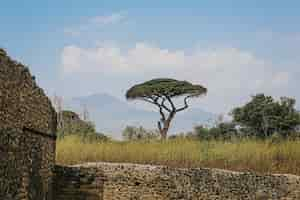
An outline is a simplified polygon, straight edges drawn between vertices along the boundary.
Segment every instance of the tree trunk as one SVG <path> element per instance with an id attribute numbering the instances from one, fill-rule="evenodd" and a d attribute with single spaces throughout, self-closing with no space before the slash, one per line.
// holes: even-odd
<path id="1" fill-rule="evenodd" d="M 160 132 L 161 138 L 162 140 L 166 140 L 167 138 L 167 134 L 169 130 L 171 122 L 175 115 L 175 111 L 174 113 L 171 113 L 168 118 L 169 119 L 164 120 L 160 122 L 158 122 L 158 128 Z M 161 127 L 161 122 L 163 125 L 163 127 Z"/>
<path id="2" fill-rule="evenodd" d="M 167 139 L 167 135 L 168 129 L 164 129 L 166 128 L 160 130 L 161 139 L 163 140 L 166 140 Z"/>
<path id="3" fill-rule="evenodd" d="M 161 136 L 162 140 L 166 140 L 167 138 L 167 134 L 170 126 L 170 122 L 167 120 L 163 122 L 164 127 L 163 125 L 163 127 L 160 131 Z"/>

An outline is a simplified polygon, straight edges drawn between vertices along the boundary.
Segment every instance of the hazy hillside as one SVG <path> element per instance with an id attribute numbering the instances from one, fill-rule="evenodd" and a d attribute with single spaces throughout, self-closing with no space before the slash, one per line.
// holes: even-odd
<path id="1" fill-rule="evenodd" d="M 94 95 L 83 97 L 77 97 L 65 102 L 66 109 L 71 109 L 79 113 L 82 113 L 83 107 L 86 106 L 90 114 L 90 118 L 96 125 L 98 131 L 107 133 L 116 138 L 120 138 L 122 130 L 128 125 L 133 125 L 137 126 L 141 125 L 147 128 L 156 128 L 156 123 L 159 118 L 159 114 L 154 111 L 150 111 L 138 108 L 134 105 L 118 99 L 118 98 L 111 96 L 107 94 L 94 94 Z M 173 123 L 173 127 L 170 131 L 171 134 L 179 132 L 184 131 L 192 130 L 193 126 L 197 124 L 203 123 L 207 123 L 208 120 L 217 117 L 213 114 L 200 109 L 191 107 L 191 108 L 184 112 L 177 115 Z"/>

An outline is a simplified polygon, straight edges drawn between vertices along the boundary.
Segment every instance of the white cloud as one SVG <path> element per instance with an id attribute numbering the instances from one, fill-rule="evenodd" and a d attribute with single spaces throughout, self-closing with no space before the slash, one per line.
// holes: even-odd
<path id="1" fill-rule="evenodd" d="M 90 18 L 84 22 L 76 25 L 72 27 L 68 27 L 64 29 L 64 33 L 69 36 L 75 37 L 79 36 L 84 32 L 89 32 L 93 29 L 110 25 L 112 25 L 120 23 L 124 20 L 126 19 L 126 15 L 124 12 L 120 12 L 118 13 L 113 13 L 109 15 L 103 15 L 95 16 Z"/>
<path id="2" fill-rule="evenodd" d="M 80 72 L 86 73 L 93 72 L 128 73 L 132 73 L 144 71 L 152 71 L 177 68 L 185 65 L 185 56 L 183 51 L 170 51 L 166 49 L 161 49 L 157 47 L 152 46 L 145 43 L 137 43 L 134 48 L 129 49 L 123 53 L 121 48 L 116 46 L 104 46 L 92 49 L 87 49 L 81 48 L 74 46 L 68 46 L 64 48 L 62 55 L 62 66 L 65 72 Z M 81 69 L 78 65 L 82 65 Z M 70 56 L 74 54 L 74 57 Z"/>
<path id="3" fill-rule="evenodd" d="M 63 71 L 66 73 L 68 73 L 72 71 L 76 71 L 81 70 L 82 66 L 81 65 L 81 57 L 82 51 L 79 47 L 73 46 L 67 46 L 69 47 L 65 47 L 63 52 L 62 55 L 62 61 Z"/>
<path id="4" fill-rule="evenodd" d="M 103 25 L 113 24 L 121 22 L 126 17 L 124 13 L 112 13 L 114 14 L 103 16 L 97 16 L 90 19 L 90 23 L 94 24 Z"/>
<path id="5" fill-rule="evenodd" d="M 74 46 L 69 46 L 65 47 L 62 53 L 62 67 L 65 75 L 72 74 L 72 76 L 77 76 L 81 79 L 88 79 L 89 75 L 96 74 L 108 76 L 113 78 L 122 76 L 140 79 L 141 76 L 146 80 L 155 77 L 172 77 L 191 81 L 203 84 L 209 88 L 209 95 L 206 103 L 208 107 L 215 111 L 227 111 L 234 104 L 254 93 L 259 92 L 275 90 L 288 84 L 290 78 L 288 73 L 274 70 L 271 63 L 257 57 L 250 52 L 234 48 L 200 49 L 195 49 L 188 52 L 185 50 L 173 50 L 165 49 L 146 43 L 137 43 L 134 47 L 127 49 L 123 49 L 115 45 L 105 45 L 95 48 L 82 48 Z M 222 105 L 216 105 L 217 102 Z"/>

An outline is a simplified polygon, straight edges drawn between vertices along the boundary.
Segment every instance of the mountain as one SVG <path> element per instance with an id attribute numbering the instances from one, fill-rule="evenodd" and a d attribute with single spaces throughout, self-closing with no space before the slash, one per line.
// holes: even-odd
<path id="1" fill-rule="evenodd" d="M 78 113 L 82 113 L 85 106 L 89 112 L 90 120 L 94 122 L 98 131 L 109 135 L 115 138 L 121 138 L 122 131 L 127 125 L 142 126 L 146 128 L 154 129 L 160 116 L 158 112 L 138 108 L 134 105 L 128 103 L 110 95 L 106 94 L 96 94 L 88 96 L 72 98 L 72 99 L 65 102 L 65 107 Z M 195 125 L 203 123 L 207 123 L 208 120 L 216 118 L 216 115 L 202 110 L 198 108 L 192 108 L 192 107 L 182 113 L 178 113 L 173 121 L 172 126 L 170 133 L 175 133 L 192 130 Z"/>

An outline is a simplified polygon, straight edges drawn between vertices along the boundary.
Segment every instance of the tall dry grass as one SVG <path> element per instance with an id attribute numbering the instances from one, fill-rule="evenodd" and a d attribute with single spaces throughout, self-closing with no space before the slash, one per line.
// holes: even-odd
<path id="1" fill-rule="evenodd" d="M 148 142 L 118 142 L 114 141 L 108 142 L 82 142 L 80 138 L 75 136 L 69 136 L 62 140 L 59 140 L 57 144 L 57 153 L 56 158 L 58 163 L 65 165 L 77 164 L 87 162 L 96 162 L 100 161 L 111 162 L 123 162 L 147 164 L 157 164 L 166 165 L 174 167 L 207 167 L 218 168 L 241 171 L 254 171 L 266 173 L 287 173 L 300 175 L 300 141 L 283 141 L 275 144 L 268 141 L 244 140 L 233 142 L 211 141 L 200 141 L 181 139 L 165 141 L 165 142 L 156 141 Z"/>

